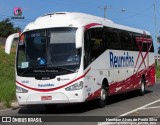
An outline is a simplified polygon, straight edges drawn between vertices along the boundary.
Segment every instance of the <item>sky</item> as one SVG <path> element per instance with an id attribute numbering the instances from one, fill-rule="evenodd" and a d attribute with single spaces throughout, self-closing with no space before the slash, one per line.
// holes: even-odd
<path id="1" fill-rule="evenodd" d="M 28 23 L 45 14 L 55 12 L 65 12 L 63 11 L 72 12 L 80 12 L 102 17 L 104 16 L 104 10 L 102 9 L 104 6 L 108 6 L 107 12 L 106 13 L 106 17 L 114 22 L 119 24 L 137 28 L 149 31 L 151 33 L 155 44 L 155 41 L 156 31 L 159 36 L 160 32 L 160 0 L 0 0 L 0 21 L 6 18 L 10 18 L 14 16 L 13 11 L 14 7 L 18 7 L 22 8 L 22 16 L 26 18 L 24 19 L 19 19 L 21 20 L 13 19 L 11 20 L 15 25 L 21 27 L 23 31 L 24 28 Z M 156 21 L 157 27 L 155 27 L 155 24 L 154 3 L 156 7 Z"/>

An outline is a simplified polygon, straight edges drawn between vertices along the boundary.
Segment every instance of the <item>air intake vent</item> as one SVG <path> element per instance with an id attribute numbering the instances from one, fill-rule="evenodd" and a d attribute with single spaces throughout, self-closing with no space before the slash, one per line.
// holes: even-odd
<path id="1" fill-rule="evenodd" d="M 59 15 L 65 15 L 67 13 L 63 12 L 57 12 L 55 13 L 49 13 L 42 16 L 42 17 L 46 16 Z"/>
<path id="2" fill-rule="evenodd" d="M 55 14 L 53 13 L 49 13 L 42 16 L 42 17 L 46 16 L 50 16 Z"/>
<path id="3" fill-rule="evenodd" d="M 61 14 L 62 15 L 67 14 L 63 12 L 59 12 L 57 13 L 53 13 L 57 15 Z"/>

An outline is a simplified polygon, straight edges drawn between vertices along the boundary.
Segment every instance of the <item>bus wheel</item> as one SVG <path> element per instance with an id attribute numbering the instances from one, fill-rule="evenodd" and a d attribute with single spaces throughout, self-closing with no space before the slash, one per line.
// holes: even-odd
<path id="1" fill-rule="evenodd" d="M 140 90 L 139 91 L 139 95 L 142 96 L 145 94 L 145 82 L 144 78 L 142 78 L 141 83 Z"/>
<path id="2" fill-rule="evenodd" d="M 98 100 L 98 105 L 101 109 L 102 108 L 106 106 L 106 102 L 108 97 L 107 90 L 105 85 L 102 85 L 100 96 L 100 98 Z"/>

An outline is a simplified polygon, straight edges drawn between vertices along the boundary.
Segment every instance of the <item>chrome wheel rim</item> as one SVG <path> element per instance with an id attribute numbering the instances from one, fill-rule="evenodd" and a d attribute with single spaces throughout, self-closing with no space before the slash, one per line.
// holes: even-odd
<path id="1" fill-rule="evenodd" d="M 101 100 L 105 100 L 106 98 L 106 92 L 103 88 L 101 91 Z"/>
<path id="2" fill-rule="evenodd" d="M 142 82 L 141 87 L 142 92 L 144 92 L 144 82 L 143 84 Z"/>

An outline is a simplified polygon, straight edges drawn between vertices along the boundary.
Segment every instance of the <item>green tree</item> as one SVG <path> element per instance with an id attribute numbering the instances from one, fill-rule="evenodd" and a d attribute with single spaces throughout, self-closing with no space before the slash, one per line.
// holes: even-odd
<path id="1" fill-rule="evenodd" d="M 14 27 L 14 24 L 9 20 L 11 19 L 7 18 L 6 19 L 1 21 L 0 24 L 0 37 L 7 37 L 11 34 L 18 32 L 21 30 L 20 27 Z"/>

